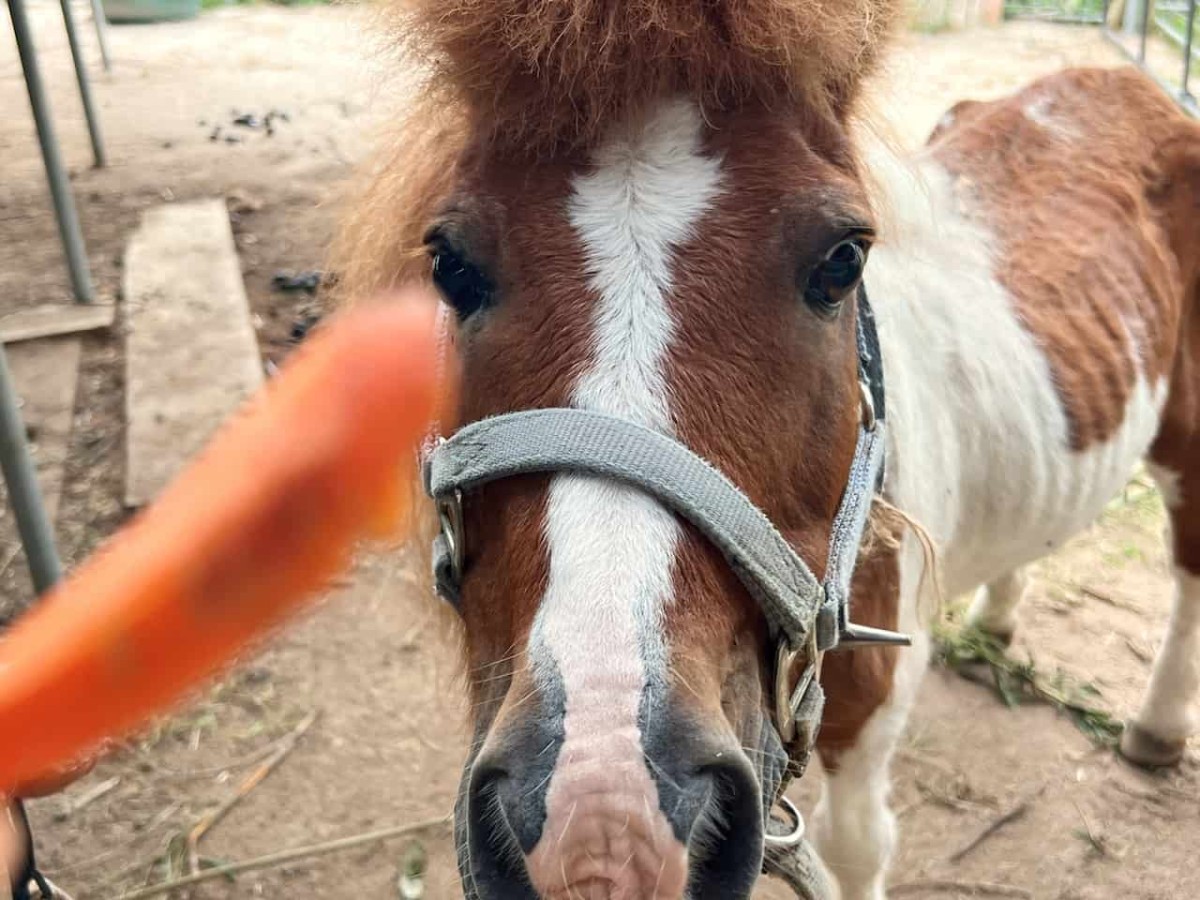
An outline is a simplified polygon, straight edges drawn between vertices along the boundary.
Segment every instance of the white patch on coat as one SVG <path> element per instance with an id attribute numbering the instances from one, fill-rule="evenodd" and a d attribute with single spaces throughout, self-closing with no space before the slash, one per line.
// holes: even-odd
<path id="1" fill-rule="evenodd" d="M 536 617 L 529 652 L 536 671 L 551 664 L 565 690 L 564 743 L 547 792 L 547 820 L 542 839 L 529 862 L 536 883 L 541 855 L 558 853 L 578 799 L 603 792 L 638 797 L 646 812 L 647 838 L 677 845 L 660 809 L 655 783 L 644 761 L 638 723 L 639 706 L 647 683 L 666 683 L 666 655 L 661 636 L 663 611 L 672 601 L 672 567 L 681 532 L 672 514 L 645 494 L 610 481 L 562 475 L 551 481 L 546 526 L 550 566 L 548 587 Z M 574 406 L 613 414 L 668 434 L 673 430 L 663 362 L 675 332 L 668 301 L 671 292 L 673 251 L 688 239 L 720 188 L 720 160 L 702 154 L 702 120 L 693 103 L 669 102 L 645 120 L 623 129 L 596 152 L 592 170 L 576 179 L 568 214 L 585 250 L 591 286 L 597 296 L 593 356 L 571 394 Z"/>
<path id="2" fill-rule="evenodd" d="M 928 156 L 912 167 L 892 162 L 887 169 L 887 208 L 896 210 L 902 226 L 874 248 L 865 276 L 878 319 L 888 384 L 892 500 L 929 529 L 941 551 L 945 589 L 950 597 L 998 578 L 1057 549 L 1069 537 L 1091 523 L 1126 480 L 1155 437 L 1167 386 L 1137 378 L 1120 427 L 1109 439 L 1078 452 L 1070 448 L 1068 420 L 1045 354 L 1021 321 L 1013 301 L 993 274 L 995 240 L 984 226 L 963 216 L 951 177 Z"/>
<path id="3" fill-rule="evenodd" d="M 993 275 L 995 240 L 985 227 L 964 217 L 952 178 L 928 156 L 910 166 L 876 144 L 868 143 L 866 157 L 886 220 L 866 271 L 867 285 L 878 320 L 887 383 L 889 422 L 889 499 L 927 528 L 938 545 L 945 596 L 954 597 L 980 584 L 997 584 L 997 602 L 1015 607 L 1020 585 L 1019 569 L 1055 549 L 1098 516 L 1144 454 L 1156 434 L 1167 386 L 1138 379 L 1119 429 L 1108 441 L 1077 452 L 1070 448 L 1068 422 L 1045 355 L 1022 324 L 1012 299 Z M 927 661 L 928 644 L 918 612 L 925 607 L 918 576 L 922 562 L 907 539 L 901 562 L 900 627 L 919 637 L 914 648 L 901 654 L 891 698 L 870 718 L 854 747 L 840 755 L 838 773 L 829 778 L 816 814 L 813 833 L 823 856 L 840 881 L 842 900 L 883 900 L 885 870 L 895 842 L 895 823 L 887 805 L 890 760 Z M 1193 626 L 1177 629 L 1190 643 L 1160 665 L 1174 693 L 1196 689 L 1199 629 Z M 1188 607 L 1177 603 L 1176 618 L 1200 617 L 1200 596 Z M 1200 587 L 1181 583 L 1181 596 Z"/>

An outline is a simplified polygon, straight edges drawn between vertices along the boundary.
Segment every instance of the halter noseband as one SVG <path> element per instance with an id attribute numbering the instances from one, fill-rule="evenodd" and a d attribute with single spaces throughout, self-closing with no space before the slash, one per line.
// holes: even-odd
<path id="1" fill-rule="evenodd" d="M 571 408 L 528 410 L 481 420 L 430 446 L 424 462 L 425 489 L 437 504 L 442 529 L 434 543 L 434 576 L 439 594 L 456 606 L 466 563 L 462 509 L 464 493 L 480 485 L 521 474 L 566 473 L 611 479 L 644 491 L 692 524 L 720 550 L 732 570 L 763 609 L 777 645 L 773 706 L 775 724 L 789 757 L 788 771 L 777 797 L 781 797 L 788 780 L 804 773 L 814 746 L 825 702 L 818 676 L 825 651 L 868 644 L 910 645 L 907 635 L 853 624 L 849 617 L 849 587 L 872 499 L 883 482 L 886 435 L 886 408 L 881 354 L 873 313 L 863 288 L 858 295 L 857 338 L 861 419 L 848 479 L 833 523 L 825 579 L 821 582 L 763 512 L 725 475 L 678 440 L 618 417 Z M 789 847 L 801 842 L 804 828 L 797 815 L 791 834 L 781 837 L 768 835 L 768 844 Z M 803 666 L 793 688 L 792 677 L 799 662 Z"/>

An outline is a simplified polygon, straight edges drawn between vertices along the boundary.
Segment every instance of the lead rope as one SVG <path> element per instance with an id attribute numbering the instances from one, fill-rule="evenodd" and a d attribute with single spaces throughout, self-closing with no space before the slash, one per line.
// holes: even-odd
<path id="1" fill-rule="evenodd" d="M 802 840 L 790 847 L 766 844 L 762 869 L 764 874 L 779 879 L 795 892 L 796 896 L 805 900 L 829 900 L 834 896 L 833 889 L 823 866 L 808 840 Z"/>
<path id="2" fill-rule="evenodd" d="M 19 799 L 11 804 L 10 822 L 23 839 L 22 844 L 23 859 L 11 875 L 10 890 L 12 900 L 34 900 L 35 895 L 31 892 L 31 886 L 37 890 L 37 896 L 45 900 L 71 900 L 66 894 L 59 890 L 41 873 L 36 864 L 32 833 L 24 805 Z"/>

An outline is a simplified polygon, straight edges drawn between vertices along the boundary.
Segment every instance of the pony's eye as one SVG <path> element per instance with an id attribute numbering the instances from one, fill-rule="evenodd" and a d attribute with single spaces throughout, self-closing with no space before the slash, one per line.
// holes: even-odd
<path id="1" fill-rule="evenodd" d="M 429 249 L 432 267 L 432 278 L 443 298 L 456 312 L 461 322 L 491 303 L 493 286 L 487 277 L 457 251 L 443 243 L 438 242 L 431 245 Z"/>
<path id="2" fill-rule="evenodd" d="M 840 241 L 809 274 L 804 293 L 805 300 L 818 312 L 828 315 L 835 314 L 842 304 L 858 287 L 862 278 L 867 256 L 868 244 L 861 236 Z"/>

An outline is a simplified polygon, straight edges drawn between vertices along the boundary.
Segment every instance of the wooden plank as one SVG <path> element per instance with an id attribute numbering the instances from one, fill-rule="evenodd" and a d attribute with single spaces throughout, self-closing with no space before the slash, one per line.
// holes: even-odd
<path id="1" fill-rule="evenodd" d="M 47 304 L 17 311 L 0 317 L 0 341 L 7 345 L 17 342 L 108 328 L 113 325 L 116 308 L 111 304 Z"/>
<path id="2" fill-rule="evenodd" d="M 125 502 L 133 508 L 152 500 L 206 442 L 220 425 L 263 381 L 263 372 L 226 207 L 221 198 L 191 203 L 165 205 L 148 210 L 125 250 L 124 293 L 128 321 L 126 402 L 127 406 L 127 468 Z"/>

